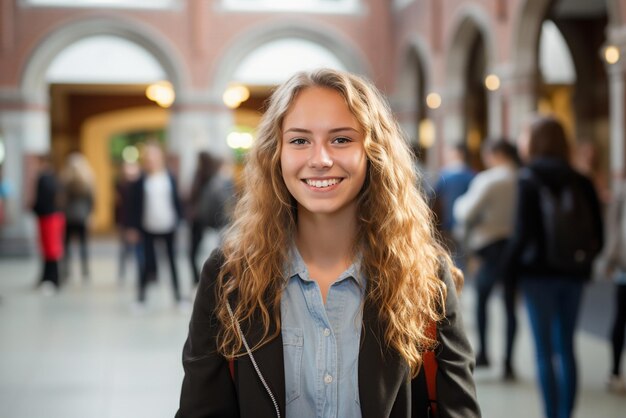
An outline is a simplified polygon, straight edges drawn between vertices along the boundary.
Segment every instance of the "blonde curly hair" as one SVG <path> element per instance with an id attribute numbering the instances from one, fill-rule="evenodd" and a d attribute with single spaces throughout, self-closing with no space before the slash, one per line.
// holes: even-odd
<path id="1" fill-rule="evenodd" d="M 72 152 L 68 157 L 65 165 L 61 173 L 61 179 L 65 187 L 71 191 L 82 193 L 88 193 L 94 188 L 94 175 L 90 165 L 85 156 L 78 152 Z"/>
<path id="2" fill-rule="evenodd" d="M 280 299 L 286 282 L 283 273 L 291 240 L 296 230 L 296 205 L 283 180 L 280 161 L 283 120 L 298 92 L 311 87 L 329 88 L 339 92 L 365 133 L 364 147 L 368 162 L 365 184 L 358 198 L 358 232 L 354 244 L 362 256 L 362 269 L 368 281 L 366 301 L 377 308 L 377 314 L 384 327 L 384 343 L 403 356 L 415 376 L 422 362 L 422 352 L 433 347 L 435 343 L 425 332 L 429 324 L 442 318 L 447 288 L 440 277 L 442 267 L 451 269 L 459 288 L 463 277 L 453 266 L 450 257 L 435 237 L 432 214 L 418 186 L 418 178 L 413 166 L 412 154 L 384 98 L 372 84 L 360 77 L 336 70 L 321 69 L 316 71 L 298 73 L 275 90 L 260 124 L 256 142 L 249 154 L 244 171 L 242 195 L 236 207 L 231 225 L 226 232 L 223 247 L 224 262 L 218 278 L 218 296 L 217 316 L 221 324 L 217 350 L 226 357 L 231 358 L 242 355 L 242 340 L 227 310 L 227 301 L 234 301 L 234 316 L 243 327 L 250 324 L 253 317 L 262 319 L 262 337 L 253 349 L 257 349 L 277 336 L 280 331 Z"/>

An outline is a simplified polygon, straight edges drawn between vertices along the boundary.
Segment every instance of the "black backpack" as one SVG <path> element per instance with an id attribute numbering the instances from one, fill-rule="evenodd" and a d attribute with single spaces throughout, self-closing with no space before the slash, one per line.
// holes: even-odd
<path id="1" fill-rule="evenodd" d="M 533 181 L 538 186 L 542 222 L 545 236 L 545 260 L 548 266 L 559 272 L 576 275 L 589 275 L 594 258 L 599 254 L 601 248 L 601 231 L 598 231 L 596 219 L 594 217 L 593 203 L 585 193 L 578 179 L 572 177 L 560 190 L 553 190 L 543 183 L 532 171 L 528 170 Z"/>

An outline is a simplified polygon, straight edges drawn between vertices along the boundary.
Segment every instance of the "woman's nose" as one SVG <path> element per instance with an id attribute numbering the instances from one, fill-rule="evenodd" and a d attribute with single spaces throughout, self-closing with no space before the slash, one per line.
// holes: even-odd
<path id="1" fill-rule="evenodd" d="M 329 168 L 333 166 L 333 161 L 329 152 L 325 144 L 320 144 L 314 146 L 311 151 L 311 155 L 309 159 L 309 166 L 312 168 Z"/>

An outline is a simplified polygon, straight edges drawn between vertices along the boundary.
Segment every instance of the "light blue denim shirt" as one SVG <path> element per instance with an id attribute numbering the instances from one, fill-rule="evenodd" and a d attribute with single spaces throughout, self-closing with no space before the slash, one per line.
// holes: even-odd
<path id="1" fill-rule="evenodd" d="M 286 268 L 286 285 L 281 300 L 281 327 L 283 343 L 286 398 L 286 417 L 311 418 L 319 417 L 332 418 L 342 418 L 361 417 L 358 383 L 358 361 L 362 319 L 362 309 L 366 282 L 360 271 L 360 262 L 356 261 L 330 286 L 325 307 L 318 284 L 310 278 L 307 268 L 297 249 L 293 244 Z"/>

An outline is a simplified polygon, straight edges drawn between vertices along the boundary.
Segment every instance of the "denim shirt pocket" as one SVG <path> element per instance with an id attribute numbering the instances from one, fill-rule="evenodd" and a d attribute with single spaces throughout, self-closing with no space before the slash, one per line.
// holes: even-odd
<path id="1" fill-rule="evenodd" d="M 303 349 L 303 332 L 302 328 L 290 327 L 284 327 L 281 329 L 283 344 L 284 367 L 285 373 L 286 405 L 299 397 L 301 393 L 301 376 Z"/>

